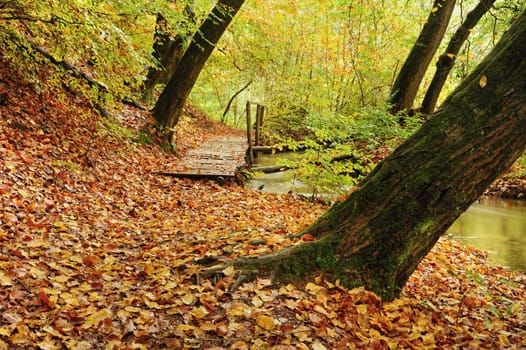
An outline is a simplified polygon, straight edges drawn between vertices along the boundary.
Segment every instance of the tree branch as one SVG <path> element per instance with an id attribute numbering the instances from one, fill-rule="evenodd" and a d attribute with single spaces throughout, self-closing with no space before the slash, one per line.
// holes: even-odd
<path id="1" fill-rule="evenodd" d="M 87 82 L 90 87 L 96 88 L 101 92 L 106 93 L 110 93 L 109 88 L 102 82 L 95 79 L 91 77 L 86 73 L 69 62 L 65 60 L 61 60 L 57 59 L 48 51 L 43 47 L 29 40 L 26 40 L 30 47 L 40 54 L 49 61 L 53 64 L 73 73 L 73 76 L 78 79 L 81 79 Z M 124 96 L 126 97 L 121 98 L 121 102 L 132 106 L 137 108 L 141 110 L 148 110 L 143 105 L 134 99 L 128 96 Z M 96 107 L 103 115 L 107 115 L 108 113 L 105 108 L 101 104 L 97 102 Z"/>
<path id="2" fill-rule="evenodd" d="M 229 110 L 233 101 L 238 95 L 249 87 L 253 81 L 251 80 L 233 95 L 228 102 L 224 112 L 223 113 L 222 118 L 222 122 L 226 121 L 225 120 L 225 117 Z"/>

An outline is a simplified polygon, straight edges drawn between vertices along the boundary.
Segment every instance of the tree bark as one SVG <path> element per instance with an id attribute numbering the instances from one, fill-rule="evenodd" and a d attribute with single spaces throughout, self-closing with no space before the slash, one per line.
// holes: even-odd
<path id="1" fill-rule="evenodd" d="M 162 83 L 167 83 L 170 77 L 172 76 L 176 66 L 184 53 L 184 42 L 185 38 L 178 34 L 173 36 L 166 19 L 161 12 L 157 14 L 155 35 L 152 55 L 159 66 L 150 66 L 143 86 L 143 98 L 148 104 L 152 100 L 153 92 L 156 85 Z"/>
<path id="2" fill-rule="evenodd" d="M 440 44 L 449 23 L 455 4 L 456 0 L 435 0 L 429 16 L 415 44 L 409 54 L 396 79 L 391 91 L 390 104 L 392 105 L 391 112 L 407 111 L 411 110 L 421 82 L 430 63 Z"/>
<path id="3" fill-rule="evenodd" d="M 174 34 L 172 29 L 163 14 L 159 12 L 157 15 L 152 57 L 159 65 L 149 67 L 143 90 L 143 98 L 146 102 L 150 103 L 152 99 L 154 88 L 159 84 L 166 84 L 173 75 L 178 64 L 184 53 L 184 43 L 192 34 L 189 28 L 191 24 L 195 24 L 196 20 L 196 16 L 191 5 L 187 4 L 184 10 L 184 18 L 179 21 L 179 26 L 187 29 L 185 31 Z"/>
<path id="4" fill-rule="evenodd" d="M 444 53 L 440 56 L 436 65 L 436 71 L 424 97 L 420 111 L 423 114 L 431 114 L 435 108 L 441 91 L 454 64 L 459 51 L 468 37 L 471 31 L 477 24 L 484 14 L 488 12 L 496 0 L 481 0 L 475 8 L 469 12 L 465 20 L 457 30 L 451 39 Z"/>
<path id="5" fill-rule="evenodd" d="M 337 280 L 346 287 L 365 286 L 387 300 L 397 297 L 411 274 L 440 237 L 461 213 L 465 211 L 502 172 L 508 169 L 526 148 L 526 26 L 526 13 L 524 13 L 483 61 L 457 88 L 444 103 L 418 131 L 379 164 L 373 171 L 345 201 L 335 205 L 315 223 L 302 233 L 316 236 L 316 241 L 305 243 L 265 256 L 234 261 L 232 265 L 239 267 L 243 274 L 250 273 L 254 276 L 267 272 L 275 279 L 285 281 L 307 279 L 321 271 L 328 279 Z M 212 269 L 205 276 L 218 270 Z"/>
<path id="6" fill-rule="evenodd" d="M 173 129 L 177 123 L 182 112 L 187 98 L 205 64 L 220 38 L 244 2 L 244 0 L 219 0 L 193 37 L 191 42 L 177 66 L 173 75 L 160 96 L 154 108 L 153 113 L 160 127 L 165 130 L 169 142 L 172 143 Z"/>

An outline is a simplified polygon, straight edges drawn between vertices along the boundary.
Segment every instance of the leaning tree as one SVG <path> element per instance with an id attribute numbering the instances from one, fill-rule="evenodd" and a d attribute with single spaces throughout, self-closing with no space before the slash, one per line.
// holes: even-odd
<path id="1" fill-rule="evenodd" d="M 333 206 L 330 210 L 302 233 L 314 235 L 317 240 L 296 245 L 265 256 L 241 258 L 228 263 L 237 267 L 240 277 L 260 276 L 265 273 L 277 280 L 286 281 L 301 281 L 321 272 L 329 279 L 338 280 L 347 287 L 366 286 L 387 300 L 397 297 L 411 274 L 440 237 L 462 212 L 483 194 L 484 190 L 521 155 L 526 147 L 526 13 L 523 13 L 484 60 L 457 88 L 421 128 L 391 154 L 385 158 L 346 200 Z M 203 271 L 205 276 L 218 273 L 224 266 Z"/>

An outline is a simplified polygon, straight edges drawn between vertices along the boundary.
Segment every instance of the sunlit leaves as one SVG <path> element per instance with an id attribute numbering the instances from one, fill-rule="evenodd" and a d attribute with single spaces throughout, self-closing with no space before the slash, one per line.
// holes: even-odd
<path id="1" fill-rule="evenodd" d="M 329 119 L 348 113 L 349 107 L 365 106 L 375 106 L 384 100 L 393 73 L 405 56 L 407 35 L 417 35 L 420 28 L 419 16 L 423 17 L 427 14 L 405 2 L 386 3 L 379 1 L 358 2 L 334 1 L 329 3 L 316 1 L 290 1 L 259 0 L 250 2 L 235 20 L 229 33 L 221 41 L 221 50 L 213 55 L 205 73 L 194 90 L 195 103 L 201 104 L 210 112 L 217 113 L 232 94 L 236 86 L 254 80 L 253 86 L 239 97 L 240 102 L 247 99 L 265 103 L 273 115 L 278 115 L 289 119 L 294 117 L 295 111 L 301 108 L 316 116 L 325 116 Z M 212 106 L 210 99 L 204 100 L 204 93 L 219 100 Z M 297 122 L 290 120 L 290 125 Z"/>
<path id="2" fill-rule="evenodd" d="M 105 100 L 109 102 L 137 92 L 146 66 L 150 65 L 156 14 L 161 11 L 173 23 L 190 23 L 183 13 L 186 2 L 174 2 L 162 0 L 150 1 L 85 1 L 81 0 L 53 1 L 33 1 L 19 0 L 9 2 L 2 10 L 9 11 L 16 9 L 17 13 L 12 20 L 0 23 L 6 32 L 14 31 L 21 36 L 10 55 L 27 58 L 20 64 L 29 65 L 25 70 L 30 80 L 34 78 L 35 72 L 29 67 L 36 61 L 41 62 L 39 54 L 30 52 L 20 53 L 24 40 L 28 39 L 45 48 L 55 59 L 66 61 L 107 87 L 109 91 L 102 92 L 93 87 L 85 87 L 79 78 L 72 79 L 68 73 L 49 78 L 48 84 L 59 80 L 66 81 L 74 90 L 82 90 L 99 101 Z M 7 48 L 12 38 L 2 40 Z M 174 32 L 182 30 L 175 26 Z"/>

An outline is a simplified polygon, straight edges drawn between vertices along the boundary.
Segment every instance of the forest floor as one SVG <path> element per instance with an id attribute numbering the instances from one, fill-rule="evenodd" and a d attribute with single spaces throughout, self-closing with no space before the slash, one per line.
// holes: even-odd
<path id="1" fill-rule="evenodd" d="M 264 254 L 302 241 L 288 238 L 314 221 L 328 207 L 289 196 L 252 191 L 230 182 L 222 186 L 212 181 L 195 181 L 156 175 L 180 161 L 149 142 L 152 120 L 150 114 L 124 106 L 110 120 L 97 116 L 83 99 L 66 92 L 42 91 L 36 94 L 34 86 L 24 81 L 0 59 L 0 338 L 0 349 L 350 349 L 431 349 L 526 348 L 526 275 L 488 264 L 485 252 L 442 238 L 410 277 L 401 297 L 387 303 L 362 288 L 349 290 L 318 277 L 305 285 L 273 285 L 268 279 L 258 279 L 229 292 L 236 275 L 228 268 L 220 281 L 195 280 L 205 261 L 225 261 L 240 256 Z M 178 151 L 183 154 L 206 138 L 232 131 L 192 111 L 178 126 Z M 45 85 L 48 77 L 42 72 L 41 84 Z"/>

